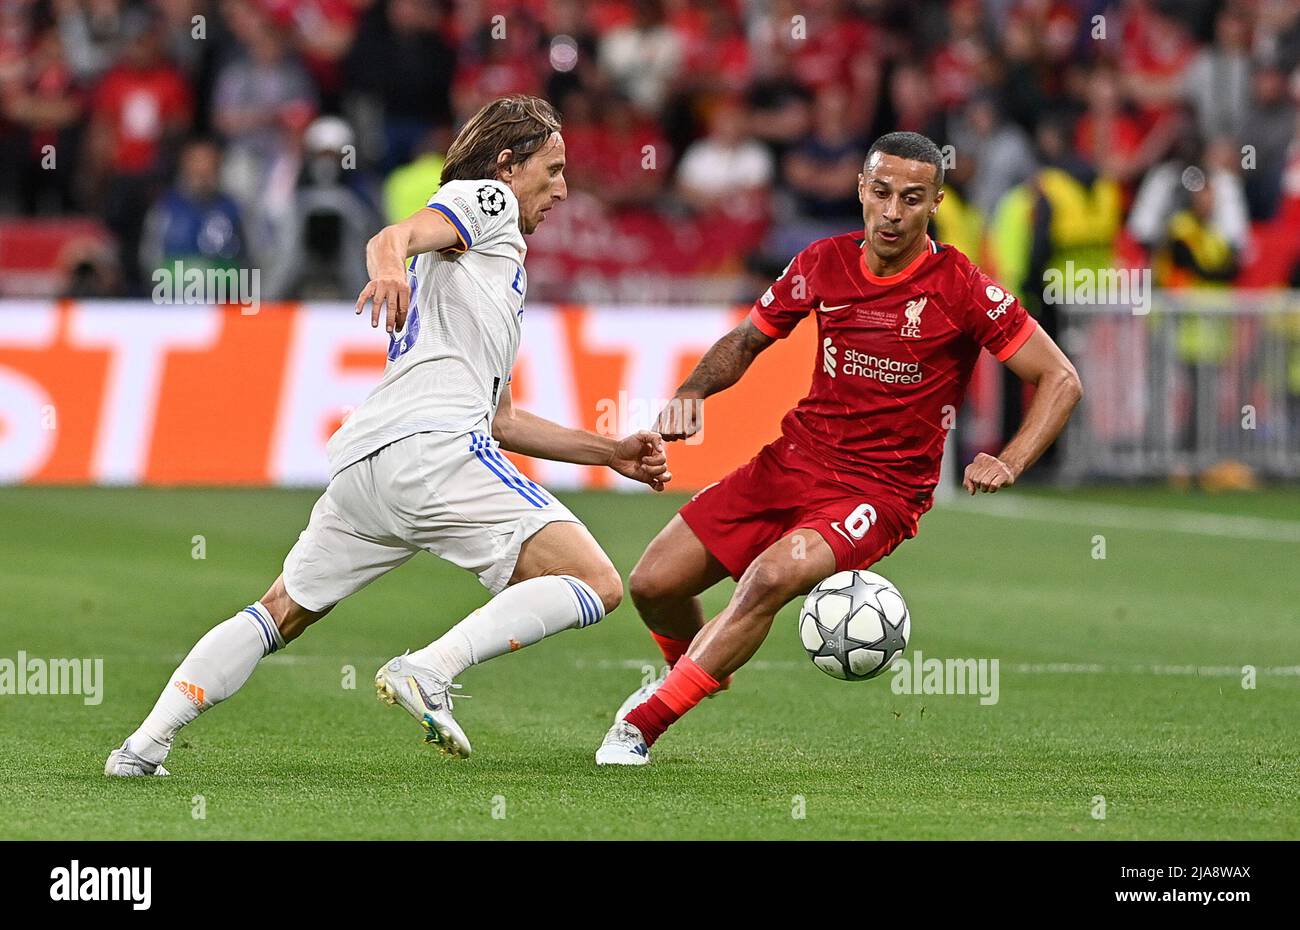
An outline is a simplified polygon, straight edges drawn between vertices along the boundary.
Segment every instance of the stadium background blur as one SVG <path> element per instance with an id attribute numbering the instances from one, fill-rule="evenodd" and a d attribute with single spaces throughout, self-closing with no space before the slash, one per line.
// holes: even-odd
<path id="1" fill-rule="evenodd" d="M 1091 227 L 1094 250 L 1135 263 L 1192 235 L 1222 238 L 1231 254 L 1201 266 L 1180 247 L 1167 256 L 1165 284 L 1204 279 L 1267 287 L 1300 281 L 1300 135 L 1300 4 L 1270 0 L 957 0 L 953 2 L 591 2 L 439 3 L 432 0 L 160 0 L 20 0 L 4 3 L 0 39 L 5 255 L 30 227 L 18 217 L 86 218 L 96 222 L 60 236 L 50 276 L 3 277 L 5 295 L 145 296 L 151 271 L 176 259 L 263 267 L 265 297 L 351 297 L 364 282 L 359 245 L 385 221 L 409 214 L 430 194 L 453 129 L 486 100 L 511 91 L 546 95 L 565 116 L 572 204 L 537 239 L 531 296 L 546 300 L 668 288 L 675 299 L 752 299 L 756 286 L 810 240 L 857 223 L 856 176 L 869 140 L 894 128 L 921 131 L 953 149 L 948 195 L 937 233 L 1005 276 L 1023 265 L 1010 256 L 1026 188 L 1069 199 L 1043 172 L 1059 168 L 1097 203 L 1074 223 Z M 1172 180 L 1189 164 L 1205 169 L 1213 206 L 1190 234 L 1171 219 L 1197 199 Z M 638 253 L 636 265 L 620 264 L 617 251 Z M 1240 150 L 1256 150 L 1249 170 Z"/>
<path id="2" fill-rule="evenodd" d="M 1292 289 L 1300 284 L 1300 3 L 1271 0 L 882 0 L 439 3 L 432 0 L 56 0 L 17 0 L 0 13 L 0 298 L 147 298 L 174 267 L 258 269 L 261 301 L 350 301 L 367 280 L 363 243 L 386 222 L 411 214 L 436 188 L 444 151 L 458 125 L 490 98 L 513 91 L 546 95 L 562 110 L 571 198 L 529 241 L 529 303 L 636 306 L 747 305 L 808 242 L 861 224 L 855 181 L 868 143 L 882 132 L 907 128 L 931 135 L 949 158 L 945 202 L 932 233 L 974 258 L 1017 295 L 1078 361 L 1091 386 L 1120 385 L 1111 394 L 1091 392 L 1077 434 L 1071 478 L 1185 476 L 1226 465 L 1228 485 L 1250 484 L 1257 472 L 1300 477 L 1300 328 Z M 1143 320 L 1074 316 L 1043 293 L 1050 269 L 1118 269 L 1149 274 L 1162 293 L 1210 295 L 1210 301 L 1159 330 Z M 978 372 L 961 453 L 996 447 L 1015 428 L 1026 397 L 1012 377 Z M 1266 429 L 1234 425 L 1246 401 L 1261 410 Z"/>

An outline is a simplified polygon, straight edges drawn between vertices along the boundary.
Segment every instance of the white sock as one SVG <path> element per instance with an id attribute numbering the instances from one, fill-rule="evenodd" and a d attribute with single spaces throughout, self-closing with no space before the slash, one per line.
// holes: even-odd
<path id="1" fill-rule="evenodd" d="M 286 645 L 268 611 L 259 601 L 208 631 L 195 645 L 174 672 L 151 712 L 127 742 L 128 750 L 152 762 L 161 762 L 169 752 L 176 733 L 205 710 L 230 697 L 247 681 L 259 660 Z"/>
<path id="2" fill-rule="evenodd" d="M 597 623 L 604 615 L 604 604 L 588 584 L 572 576 L 543 576 L 526 580 L 507 588 L 431 644 L 410 654 L 409 658 L 413 663 L 430 669 L 449 680 L 456 678 L 470 666 L 533 644 L 552 634 Z"/>

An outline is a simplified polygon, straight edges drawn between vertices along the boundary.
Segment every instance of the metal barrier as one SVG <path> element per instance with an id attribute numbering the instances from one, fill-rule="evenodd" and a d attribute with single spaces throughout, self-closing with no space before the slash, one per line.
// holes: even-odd
<path id="1" fill-rule="evenodd" d="M 1129 306 L 1075 305 L 1062 307 L 1060 343 L 1078 367 L 1086 394 L 1067 429 L 1059 475 L 1067 484 L 1095 478 L 1140 478 L 1198 474 L 1225 461 L 1241 462 L 1263 477 L 1300 478 L 1300 291 L 1261 291 L 1199 290 L 1155 292 L 1148 314 L 1137 314 Z"/>

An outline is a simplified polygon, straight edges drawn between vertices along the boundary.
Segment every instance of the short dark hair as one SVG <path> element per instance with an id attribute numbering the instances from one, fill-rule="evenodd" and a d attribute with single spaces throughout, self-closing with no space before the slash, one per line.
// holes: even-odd
<path id="1" fill-rule="evenodd" d="M 930 138 L 918 133 L 907 131 L 900 131 L 882 135 L 871 146 L 864 161 L 864 170 L 875 152 L 933 165 L 936 171 L 935 178 L 936 187 L 942 187 L 944 180 L 944 168 L 942 151 Z"/>

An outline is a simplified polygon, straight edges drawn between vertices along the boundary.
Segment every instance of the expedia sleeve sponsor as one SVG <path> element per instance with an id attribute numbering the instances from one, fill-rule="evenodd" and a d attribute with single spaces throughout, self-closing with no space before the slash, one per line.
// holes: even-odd
<path id="1" fill-rule="evenodd" d="M 1034 325 L 1026 310 L 1016 297 L 1002 288 L 980 269 L 971 266 L 970 288 L 963 311 L 966 332 L 1002 362 L 1018 349 L 1032 332 Z"/>

